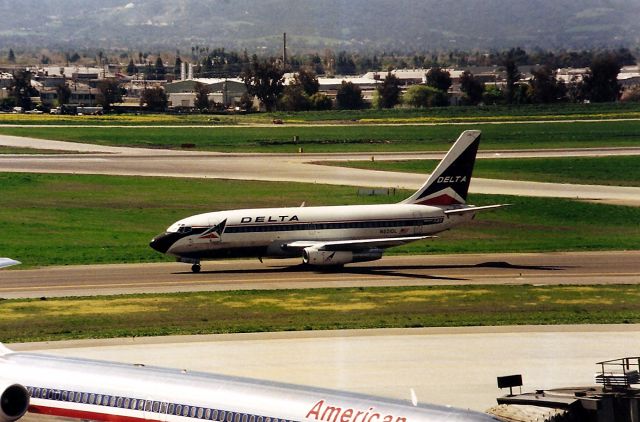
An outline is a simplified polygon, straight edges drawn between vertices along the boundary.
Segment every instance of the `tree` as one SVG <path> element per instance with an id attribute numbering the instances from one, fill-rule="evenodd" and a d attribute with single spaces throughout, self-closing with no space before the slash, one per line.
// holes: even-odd
<path id="1" fill-rule="evenodd" d="M 503 91 L 495 85 L 487 85 L 483 94 L 483 100 L 484 104 L 489 105 L 503 104 L 505 97 Z"/>
<path id="2" fill-rule="evenodd" d="M 594 58 L 589 67 L 588 74 L 584 76 L 583 86 L 586 99 L 588 99 L 593 102 L 609 102 L 618 100 L 621 92 L 621 87 L 617 81 L 617 77 L 621 69 L 620 63 L 617 57 L 611 54 L 603 54 Z"/>
<path id="3" fill-rule="evenodd" d="M 111 104 L 122 101 L 122 91 L 119 83 L 117 79 L 113 78 L 108 78 L 100 81 L 97 86 L 98 90 L 98 95 L 97 100 L 98 104 L 102 105 L 105 112 L 111 110 Z"/>
<path id="4" fill-rule="evenodd" d="M 377 87 L 377 91 L 379 96 L 379 102 L 378 106 L 381 108 L 392 108 L 400 102 L 400 80 L 394 75 L 389 71 L 382 83 Z"/>
<path id="5" fill-rule="evenodd" d="M 300 69 L 294 77 L 294 83 L 299 84 L 307 95 L 311 96 L 315 94 L 319 91 L 319 84 L 318 79 L 315 73 L 311 70 Z"/>
<path id="6" fill-rule="evenodd" d="M 140 105 L 147 110 L 160 112 L 165 111 L 168 103 L 167 95 L 162 87 L 157 86 L 157 87 L 148 88 L 144 89 L 141 95 L 140 101 Z"/>
<path id="7" fill-rule="evenodd" d="M 521 75 L 516 64 L 515 59 L 511 57 L 507 57 L 504 62 L 504 66 L 506 74 L 506 90 L 505 94 L 507 103 L 510 104 L 514 103 L 516 90 L 515 89 L 516 84 L 521 77 Z"/>
<path id="8" fill-rule="evenodd" d="M 310 104 L 309 97 L 306 93 L 301 84 L 295 82 L 284 87 L 283 93 L 279 101 L 281 109 L 288 111 L 306 111 L 310 109 Z"/>
<path id="9" fill-rule="evenodd" d="M 341 86 L 338 90 L 336 97 L 337 107 L 340 109 L 360 109 L 364 108 L 364 101 L 361 90 L 358 86 L 350 82 L 342 81 Z"/>
<path id="10" fill-rule="evenodd" d="M 273 111 L 276 107 L 278 98 L 284 89 L 283 84 L 283 80 L 284 72 L 273 59 L 269 60 L 259 61 L 255 55 L 248 69 L 241 75 L 249 94 L 257 97 L 265 107 L 267 111 Z"/>
<path id="11" fill-rule="evenodd" d="M 564 84 L 556 79 L 552 70 L 550 67 L 545 65 L 531 71 L 533 77 L 530 83 L 531 87 L 531 100 L 535 103 L 554 103 L 562 100 L 566 95 L 566 88 Z"/>
<path id="12" fill-rule="evenodd" d="M 71 94 L 71 89 L 65 83 L 61 83 L 56 87 L 57 99 L 58 105 L 61 105 L 68 104 L 70 100 Z"/>
<path id="13" fill-rule="evenodd" d="M 439 90 L 445 93 L 447 93 L 452 84 L 452 81 L 449 72 L 438 67 L 433 67 L 427 72 L 426 77 L 426 84 Z"/>
<path id="14" fill-rule="evenodd" d="M 237 105 L 242 110 L 249 112 L 253 111 L 253 100 L 252 96 L 247 93 L 243 93 Z"/>
<path id="15" fill-rule="evenodd" d="M 311 109 L 316 110 L 329 110 L 333 108 L 333 103 L 331 99 L 325 94 L 319 92 L 314 94 L 309 98 L 310 104 Z"/>
<path id="16" fill-rule="evenodd" d="M 130 61 L 128 65 L 127 66 L 126 71 L 129 76 L 131 76 L 135 74 L 137 70 L 132 58 Z"/>
<path id="17" fill-rule="evenodd" d="M 205 111 L 209 109 L 210 103 L 208 96 L 210 92 L 209 87 L 203 84 L 204 83 L 197 82 L 194 87 L 195 93 L 196 95 L 194 104 L 195 108 L 201 111 Z"/>
<path id="18" fill-rule="evenodd" d="M 407 90 L 403 96 L 403 102 L 408 105 L 412 107 L 419 108 L 424 108 L 432 106 L 432 99 L 437 93 L 442 92 L 431 86 L 421 85 L 411 85 Z"/>
<path id="19" fill-rule="evenodd" d="M 15 53 L 14 53 L 13 49 L 10 49 L 8 55 L 8 61 L 11 63 L 15 63 L 16 61 Z"/>
<path id="20" fill-rule="evenodd" d="M 476 105 L 482 101 L 482 95 L 484 92 L 484 84 L 473 76 L 469 71 L 464 71 L 460 78 L 460 82 L 461 90 L 465 95 L 464 102 L 470 105 Z"/>
<path id="21" fill-rule="evenodd" d="M 182 61 L 179 55 L 179 53 L 176 57 L 174 67 L 174 75 L 176 76 L 176 80 L 181 74 L 182 64 Z"/>
<path id="22" fill-rule="evenodd" d="M 158 56 L 155 63 L 155 78 L 156 80 L 160 80 L 164 79 L 166 74 L 166 70 L 161 57 L 158 54 Z"/>
<path id="23" fill-rule="evenodd" d="M 31 72 L 24 70 L 19 70 L 13 73 L 13 81 L 9 88 L 10 96 L 14 98 L 16 106 L 22 107 L 24 111 L 32 108 L 32 104 L 31 97 L 37 95 L 37 91 L 31 86 Z"/>
<path id="24" fill-rule="evenodd" d="M 356 72 L 356 67 L 355 63 L 351 57 L 347 55 L 346 51 L 341 51 L 338 55 L 336 62 L 336 73 L 340 75 L 354 75 Z"/>

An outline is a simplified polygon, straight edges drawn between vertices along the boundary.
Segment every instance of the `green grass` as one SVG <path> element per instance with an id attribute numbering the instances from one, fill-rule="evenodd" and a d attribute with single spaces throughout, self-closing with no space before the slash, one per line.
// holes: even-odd
<path id="1" fill-rule="evenodd" d="M 543 124 L 523 123 L 424 126 L 370 125 L 327 126 L 319 127 L 310 126 L 298 127 L 277 126 L 269 127 L 234 127 L 186 128 L 150 127 L 127 128 L 111 127 L 50 127 L 0 127 L 1 134 L 119 146 L 178 148 L 183 144 L 194 144 L 196 149 L 236 152 L 297 152 L 300 147 L 306 152 L 337 152 L 430 151 L 445 151 L 464 129 L 479 129 L 483 131 L 482 150 L 500 149 L 616 147 L 629 146 L 640 146 L 640 121 L 618 121 L 613 122 L 547 123 Z M 293 137 L 298 136 L 300 141 L 293 143 Z"/>
<path id="2" fill-rule="evenodd" d="M 423 122 L 427 123 L 509 121 L 552 120 L 588 119 L 640 118 L 640 105 L 636 103 L 609 103 L 607 104 L 564 104 L 505 106 L 464 106 L 438 107 L 423 109 L 400 108 L 392 109 L 342 110 L 299 112 L 279 112 L 270 114 L 274 118 L 279 118 L 286 122 L 357 121 L 367 123 L 392 123 Z"/>
<path id="3" fill-rule="evenodd" d="M 441 107 L 422 109 L 399 108 L 395 109 L 339 110 L 300 112 L 285 112 L 238 114 L 210 114 L 206 115 L 194 114 L 148 114 L 136 115 L 132 114 L 96 116 L 80 116 L 9 114 L 0 115 L 0 125 L 7 124 L 30 125 L 40 124 L 49 125 L 179 125 L 201 125 L 271 123 L 273 119 L 280 119 L 287 123 L 350 122 L 356 121 L 362 123 L 399 123 L 416 122 L 435 123 L 499 121 L 559 120 L 576 119 L 627 119 L 640 118 L 640 105 L 636 103 L 607 103 L 605 104 L 556 104 L 548 105 Z"/>
<path id="4" fill-rule="evenodd" d="M 474 177 L 513 180 L 520 180 L 559 183 L 608 185 L 615 186 L 640 186 L 640 156 L 614 156 L 604 157 L 536 158 L 500 159 L 482 159 L 475 162 Z M 383 171 L 397 171 L 417 173 L 429 173 L 434 169 L 438 162 L 437 160 L 379 161 L 368 161 L 333 162 L 332 165 Z"/>
<path id="5" fill-rule="evenodd" d="M 410 194 L 399 190 L 395 196 L 357 196 L 357 188 L 308 184 L 159 178 L 11 173 L 0 173 L 0 235 L 3 256 L 10 256 L 23 262 L 22 269 L 37 266 L 104 263 L 152 262 L 170 259 L 148 248 L 148 241 L 176 220 L 197 213 L 234 208 L 296 206 L 303 202 L 309 205 L 338 205 L 398 202 Z M 472 195 L 469 202 L 479 205 L 494 203 L 510 203 L 514 206 L 482 214 L 469 224 L 442 234 L 440 238 L 414 243 L 388 251 L 397 254 L 434 253 L 636 249 L 640 243 L 640 208 L 588 203 L 560 199 Z"/>
<path id="6" fill-rule="evenodd" d="M 219 333 L 397 327 L 513 325 L 640 323 L 640 286 L 630 285 L 586 286 L 462 286 L 439 287 L 382 287 L 299 290 L 212 292 L 107 296 L 101 297 L 5 300 L 0 301 L 0 342 L 46 341 L 69 339 Z"/>

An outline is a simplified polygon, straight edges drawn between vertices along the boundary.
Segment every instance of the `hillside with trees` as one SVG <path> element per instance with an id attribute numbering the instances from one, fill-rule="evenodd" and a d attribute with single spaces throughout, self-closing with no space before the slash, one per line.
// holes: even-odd
<path id="1" fill-rule="evenodd" d="M 133 49 L 188 49 L 195 45 L 208 45 L 230 49 L 248 49 L 250 54 L 261 51 L 274 52 L 280 48 L 282 33 L 287 32 L 291 49 L 300 52 L 329 48 L 356 51 L 384 50 L 405 53 L 415 51 L 443 50 L 502 49 L 514 47 L 556 49 L 576 49 L 636 47 L 640 40 L 640 27 L 636 24 L 640 11 L 640 3 L 636 0 L 464 0 L 313 0 L 141 0 L 22 0 L 18 8 L 13 1 L 0 1 L 0 44 L 8 47 Z"/>

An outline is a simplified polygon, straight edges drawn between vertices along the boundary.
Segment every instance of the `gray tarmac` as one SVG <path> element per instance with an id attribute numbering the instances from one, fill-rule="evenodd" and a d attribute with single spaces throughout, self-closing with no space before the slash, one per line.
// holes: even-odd
<path id="1" fill-rule="evenodd" d="M 201 274 L 190 273 L 190 265 L 178 263 L 100 265 L 54 267 L 29 270 L 5 270 L 0 273 L 0 298 L 22 298 L 134 293 L 263 289 L 381 286 L 479 285 L 486 284 L 528 284 L 539 285 L 562 284 L 640 284 L 640 251 L 614 251 L 610 252 L 566 252 L 552 253 L 385 256 L 382 260 L 348 265 L 340 271 L 325 271 L 301 266 L 298 259 L 276 260 L 229 260 L 203 261 Z"/>
<path id="2" fill-rule="evenodd" d="M 435 403 L 483 411 L 495 404 L 495 398 L 508 392 L 497 389 L 496 376 L 522 374 L 524 383 L 523 391 L 564 386 L 592 385 L 597 361 L 636 355 L 640 345 L 640 325 L 598 325 L 594 326 L 542 326 L 371 330 L 359 330 L 171 337 L 18 344 L 10 346 L 17 350 L 35 350 L 60 355 L 173 367 L 330 388 L 409 400 L 410 389 L 414 389 L 419 401 Z"/>

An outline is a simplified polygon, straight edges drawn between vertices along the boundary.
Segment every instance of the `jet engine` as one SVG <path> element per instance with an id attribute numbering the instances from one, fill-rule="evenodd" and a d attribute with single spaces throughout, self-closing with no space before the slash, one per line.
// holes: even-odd
<path id="1" fill-rule="evenodd" d="M 303 249 L 303 263 L 316 266 L 340 266 L 348 263 L 357 262 L 361 262 L 377 260 L 381 258 L 384 250 L 375 248 L 362 251 L 334 251 L 320 250 L 312 247 Z"/>
<path id="2" fill-rule="evenodd" d="M 29 393 L 25 387 L 19 384 L 13 384 L 5 385 L 3 382 L 0 386 L 0 422 L 12 422 L 21 418 L 28 410 L 30 399 Z"/>

